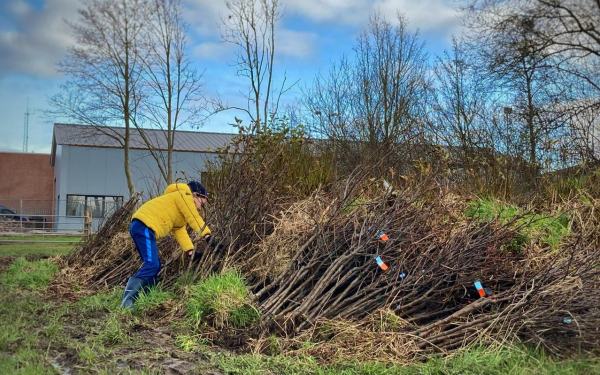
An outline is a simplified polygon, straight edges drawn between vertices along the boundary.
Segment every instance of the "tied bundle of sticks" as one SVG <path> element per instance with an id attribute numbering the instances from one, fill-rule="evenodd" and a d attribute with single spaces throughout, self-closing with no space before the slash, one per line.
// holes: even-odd
<path id="1" fill-rule="evenodd" d="M 262 281 L 253 290 L 265 316 L 281 317 L 285 331 L 300 332 L 321 318 L 360 319 L 381 308 L 386 307 L 416 327 L 450 316 L 468 304 L 465 287 L 477 280 L 492 280 L 497 294 L 513 285 L 514 266 L 522 260 L 523 256 L 503 252 L 502 246 L 516 236 L 512 223 L 503 224 L 458 221 L 456 209 L 453 204 L 448 205 L 442 193 L 436 192 L 431 181 L 424 180 L 421 184 L 404 190 L 394 198 L 389 193 L 373 198 L 361 197 L 360 193 L 331 199 L 329 219 L 324 222 L 314 222 L 313 230 L 306 233 L 306 241 L 294 251 L 286 269 L 276 277 Z M 387 239 L 382 241 L 382 232 Z"/>

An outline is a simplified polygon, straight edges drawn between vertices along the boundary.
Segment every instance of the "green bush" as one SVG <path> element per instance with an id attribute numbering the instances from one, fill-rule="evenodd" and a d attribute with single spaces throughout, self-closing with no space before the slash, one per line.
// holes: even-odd
<path id="1" fill-rule="evenodd" d="M 271 128 L 267 129 L 257 134 L 251 134 L 245 129 L 240 131 L 240 136 L 226 149 L 219 152 L 219 163 L 211 163 L 207 166 L 209 171 L 203 177 L 210 191 L 218 191 L 221 196 L 236 175 L 253 176 L 258 184 L 263 184 L 277 196 L 285 196 L 291 194 L 309 195 L 320 186 L 330 184 L 335 178 L 336 173 L 335 156 L 328 150 L 317 151 L 314 141 L 310 140 L 306 132 L 301 125 L 293 128 L 287 125 L 286 119 L 276 119 Z M 235 186 L 236 192 L 241 186 Z"/>

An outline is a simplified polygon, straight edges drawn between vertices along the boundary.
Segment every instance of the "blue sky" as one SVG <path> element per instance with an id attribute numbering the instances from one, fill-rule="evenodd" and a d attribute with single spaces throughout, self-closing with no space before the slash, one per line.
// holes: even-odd
<path id="1" fill-rule="evenodd" d="M 67 47 L 73 43 L 70 29 L 64 20 L 76 20 L 79 0 L 1 0 L 0 5 L 0 151 L 22 151 L 24 116 L 29 98 L 29 152 L 46 153 L 50 152 L 53 124 L 42 116 L 42 111 L 48 108 L 47 98 L 58 92 L 58 86 L 66 79 L 56 71 L 56 64 L 64 58 Z M 438 55 L 450 47 L 451 36 L 461 34 L 460 14 L 456 0 L 281 0 L 285 14 L 276 31 L 276 72 L 281 75 L 285 70 L 289 83 L 300 79 L 300 84 L 288 94 L 286 99 L 291 101 L 303 85 L 309 85 L 319 71 L 327 71 L 332 61 L 336 61 L 345 53 L 349 55 L 359 33 L 365 27 L 372 12 L 379 11 L 390 21 L 395 21 L 397 11 L 406 15 L 413 30 L 419 29 L 429 55 Z M 221 42 L 219 29 L 220 15 L 228 14 L 223 0 L 182 0 L 186 19 L 190 26 L 189 45 L 190 56 L 199 70 L 204 70 L 205 94 L 210 97 L 218 93 L 231 104 L 245 107 L 245 99 L 238 93 L 247 86 L 242 77 L 237 77 L 231 63 L 234 58 L 234 46 Z M 226 124 L 238 113 L 229 112 L 213 117 L 201 130 L 220 132 L 233 132 L 234 128 Z"/>

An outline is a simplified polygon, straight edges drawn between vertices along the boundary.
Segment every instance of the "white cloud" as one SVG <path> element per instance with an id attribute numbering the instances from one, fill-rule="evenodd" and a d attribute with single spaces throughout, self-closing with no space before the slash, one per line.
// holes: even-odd
<path id="1" fill-rule="evenodd" d="M 313 57 L 315 53 L 315 45 L 319 36 L 314 33 L 299 32 L 285 29 L 276 30 L 276 53 L 281 56 L 304 59 Z"/>
<path id="2" fill-rule="evenodd" d="M 456 4 L 446 0 L 423 0 L 418 2 L 411 0 L 380 0 L 374 5 L 373 10 L 379 10 L 390 21 L 395 20 L 398 12 L 404 14 L 407 18 L 411 27 L 420 29 L 425 32 L 438 32 L 442 35 L 446 35 L 457 34 L 460 30 L 460 14 Z"/>
<path id="3" fill-rule="evenodd" d="M 220 62 L 227 61 L 233 59 L 234 55 L 235 46 L 229 43 L 206 42 L 195 46 L 192 50 L 192 55 L 199 58 L 209 60 L 222 61 Z"/>
<path id="4" fill-rule="evenodd" d="M 70 28 L 63 20 L 76 18 L 78 0 L 47 0 L 42 9 L 37 9 L 20 0 L 16 0 L 8 4 L 5 8 L 7 15 L 16 25 L 16 29 L 0 32 L 0 70 L 5 73 L 24 73 L 44 77 L 57 76 L 56 65 L 63 57 L 67 48 L 73 41 Z"/>
<path id="5" fill-rule="evenodd" d="M 364 24 L 373 5 L 373 1 L 367 0 L 355 0 L 351 1 L 345 0 L 287 0 L 285 4 L 286 12 L 296 13 L 307 17 L 318 22 L 326 22 L 333 21 L 337 23 L 356 25 Z"/>
<path id="6" fill-rule="evenodd" d="M 220 29 L 222 25 L 221 18 L 228 16 L 228 10 L 224 2 L 220 1 L 206 0 L 189 0 L 184 4 L 185 10 L 184 15 L 191 28 L 203 39 L 207 40 L 201 44 L 195 45 L 192 49 L 192 55 L 199 58 L 220 61 L 230 61 L 234 59 L 235 55 L 236 46 L 230 43 L 225 43 L 221 42 L 221 38 Z M 279 26 L 275 33 L 276 37 L 276 52 L 279 57 L 306 58 L 310 57 L 314 55 L 315 44 L 318 38 L 317 34 L 310 32 L 303 32 L 286 29 L 285 27 Z"/>
<path id="7" fill-rule="evenodd" d="M 276 30 L 276 55 L 280 58 L 288 57 L 298 59 L 306 59 L 314 56 L 315 52 L 315 44 L 318 37 L 316 34 L 293 31 L 281 28 Z M 220 42 L 206 42 L 197 45 L 192 48 L 192 55 L 198 58 L 222 62 L 227 62 L 235 59 L 235 52 L 238 47 L 232 43 Z"/>
<path id="8" fill-rule="evenodd" d="M 397 11 L 406 15 L 412 27 L 425 31 L 434 30 L 451 34 L 458 30 L 459 21 L 457 9 L 457 3 L 449 0 L 422 0 L 418 1 L 412 0 L 355 0 L 351 1 L 343 0 L 287 0 L 285 7 L 287 12 L 307 17 L 313 21 L 333 23 L 362 27 L 366 24 L 371 13 L 379 11 L 390 21 L 395 21 Z"/>
<path id="9" fill-rule="evenodd" d="M 27 3 L 23 0 L 18 0 L 10 3 L 9 3 L 7 7 L 10 13 L 15 15 L 18 16 L 25 16 L 27 15 L 31 12 L 33 7 L 29 4 Z"/>
<path id="10" fill-rule="evenodd" d="M 202 36 L 220 37 L 220 33 L 219 28 L 221 24 L 221 17 L 225 17 L 227 13 L 227 8 L 224 1 L 206 0 L 186 0 L 183 5 L 184 11 L 183 13 L 186 21 L 189 23 L 191 29 Z"/>

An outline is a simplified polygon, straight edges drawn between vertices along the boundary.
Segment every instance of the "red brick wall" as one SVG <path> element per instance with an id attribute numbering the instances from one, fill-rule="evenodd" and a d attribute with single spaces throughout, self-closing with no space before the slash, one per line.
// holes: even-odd
<path id="1" fill-rule="evenodd" d="M 47 202 L 39 201 L 36 205 L 52 208 L 54 177 L 54 173 L 53 168 L 50 164 L 50 154 L 16 153 L 0 152 L 0 204 L 7 206 L 15 206 L 15 199 L 36 199 L 47 200 Z M 19 207 L 8 207 L 14 209 Z"/>

